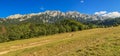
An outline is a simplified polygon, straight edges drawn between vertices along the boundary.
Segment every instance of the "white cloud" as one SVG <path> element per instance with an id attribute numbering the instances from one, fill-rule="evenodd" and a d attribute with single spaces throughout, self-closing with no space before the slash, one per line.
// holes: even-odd
<path id="1" fill-rule="evenodd" d="M 45 10 L 45 8 L 44 7 L 40 7 L 40 10 Z"/>
<path id="2" fill-rule="evenodd" d="M 82 3 L 84 3 L 84 0 L 79 1 Z"/>
<path id="3" fill-rule="evenodd" d="M 98 15 L 106 17 L 113 18 L 120 17 L 120 12 L 114 11 L 116 12 L 111 12 L 107 13 L 107 11 L 101 11 L 99 12 L 95 12 L 95 15 Z"/>
<path id="4" fill-rule="evenodd" d="M 96 15 L 102 15 L 107 13 L 107 11 L 102 11 L 98 12 L 95 12 Z"/>
<path id="5" fill-rule="evenodd" d="M 106 16 L 111 18 L 120 17 L 120 13 L 118 12 L 112 12 L 108 13 L 101 16 Z"/>

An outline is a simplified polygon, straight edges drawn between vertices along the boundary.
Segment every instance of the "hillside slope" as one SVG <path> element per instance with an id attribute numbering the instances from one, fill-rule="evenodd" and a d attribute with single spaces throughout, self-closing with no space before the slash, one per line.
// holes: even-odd
<path id="1" fill-rule="evenodd" d="M 13 41 L 4 43 L 0 43 L 0 56 L 120 56 L 120 40 L 119 42 L 120 38 L 120 26 L 118 27 L 104 28 L 100 28 L 88 30 L 86 30 L 75 32 L 59 34 L 47 36 L 41 36 L 43 37 L 29 39 Z"/>

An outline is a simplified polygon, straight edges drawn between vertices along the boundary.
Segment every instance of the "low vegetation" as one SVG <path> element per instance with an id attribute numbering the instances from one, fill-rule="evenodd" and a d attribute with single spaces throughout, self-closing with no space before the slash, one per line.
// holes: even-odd
<path id="1" fill-rule="evenodd" d="M 4 53 L 0 55 L 3 56 L 120 56 L 120 40 L 119 42 L 120 38 L 120 26 L 116 27 L 104 28 L 99 28 L 88 30 L 79 31 L 75 32 L 67 33 L 58 34 L 47 36 L 41 36 L 40 38 L 36 38 L 21 40 L 14 41 L 2 43 L 0 45 L 0 53 Z"/>

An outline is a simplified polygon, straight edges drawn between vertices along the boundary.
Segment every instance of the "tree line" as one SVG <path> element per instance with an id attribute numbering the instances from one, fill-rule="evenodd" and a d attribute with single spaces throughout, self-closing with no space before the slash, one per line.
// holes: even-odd
<path id="1" fill-rule="evenodd" d="M 14 24 L 2 25 L 1 23 L 0 28 L 0 42 L 5 42 L 17 40 L 26 39 L 35 37 L 42 36 L 50 35 L 60 33 L 68 32 L 72 32 L 82 30 L 94 28 L 100 27 L 94 24 L 92 24 L 88 23 L 90 24 L 85 24 L 72 19 L 63 19 L 65 20 L 60 20 L 53 23 L 37 23 L 39 22 L 35 23 L 29 22 L 23 22 L 18 24 Z"/>
<path id="2" fill-rule="evenodd" d="M 69 19 L 70 20 L 67 19 L 65 20 L 58 21 L 54 23 L 33 23 L 27 22 L 29 23 L 25 22 L 27 23 L 24 22 L 19 24 L 13 24 L 5 26 L 6 25 L 1 25 L 0 28 L 0 42 L 6 42 L 15 40 L 26 39 L 40 36 L 49 35 L 55 34 L 59 33 L 70 32 L 81 30 L 87 29 L 91 28 L 89 26 L 81 23 L 77 21 Z"/>

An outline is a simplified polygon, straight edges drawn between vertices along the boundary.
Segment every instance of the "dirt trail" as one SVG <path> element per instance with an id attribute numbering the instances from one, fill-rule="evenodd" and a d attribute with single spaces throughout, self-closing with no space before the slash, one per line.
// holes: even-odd
<path id="1" fill-rule="evenodd" d="M 19 50 L 23 49 L 30 48 L 38 46 L 40 46 L 54 42 L 58 40 L 61 40 L 72 39 L 67 37 L 66 38 L 56 39 L 52 39 L 44 40 L 32 43 L 20 45 L 10 46 L 9 50 L 2 51 L 1 50 L 0 55 L 6 54 L 10 52 Z"/>
<path id="2" fill-rule="evenodd" d="M 6 53 L 18 50 L 27 48 L 31 48 L 32 47 L 44 45 L 49 43 L 51 43 L 49 42 L 53 40 L 43 40 L 45 41 L 38 42 L 27 44 L 27 46 L 25 45 L 13 46 L 12 45 L 10 50 L 8 50 L 0 52 L 0 55 L 6 54 Z"/>

